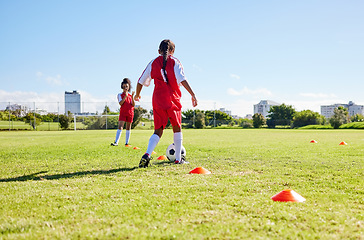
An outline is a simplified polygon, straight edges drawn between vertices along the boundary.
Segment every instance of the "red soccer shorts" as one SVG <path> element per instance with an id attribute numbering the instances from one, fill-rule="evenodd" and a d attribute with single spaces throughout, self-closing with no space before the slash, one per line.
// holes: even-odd
<path id="1" fill-rule="evenodd" d="M 168 122 L 168 118 L 170 121 L 172 126 L 177 126 L 181 127 L 181 110 L 167 110 L 157 109 L 153 109 L 154 123 L 154 129 L 160 129 L 161 127 L 165 128 Z"/>
<path id="2" fill-rule="evenodd" d="M 131 115 L 124 115 L 120 114 L 119 117 L 119 121 L 130 122 L 130 123 L 133 122 L 133 117 L 135 116 Z"/>

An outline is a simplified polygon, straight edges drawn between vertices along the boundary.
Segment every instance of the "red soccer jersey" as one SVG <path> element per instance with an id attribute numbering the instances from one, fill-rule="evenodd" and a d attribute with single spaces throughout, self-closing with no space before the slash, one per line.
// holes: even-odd
<path id="1" fill-rule="evenodd" d="M 168 59 L 166 65 L 166 71 L 168 79 L 168 83 L 166 80 L 162 72 L 163 62 L 163 56 L 159 56 L 150 62 L 137 82 L 145 86 L 149 86 L 152 78 L 154 81 L 155 86 L 152 100 L 153 102 L 153 108 L 166 110 L 170 109 L 177 110 L 181 110 L 182 106 L 180 102 L 181 94 L 180 88 L 179 86 L 182 81 L 186 80 L 183 70 L 182 64 L 180 63 L 178 59 L 172 56 L 168 56 Z"/>
<path id="2" fill-rule="evenodd" d="M 132 95 L 130 94 L 129 93 L 125 101 L 120 108 L 120 115 L 125 116 L 130 116 L 134 115 L 134 107 L 132 103 Z M 119 93 L 117 97 L 118 97 L 118 102 L 122 101 L 125 95 L 124 91 L 123 93 Z"/>

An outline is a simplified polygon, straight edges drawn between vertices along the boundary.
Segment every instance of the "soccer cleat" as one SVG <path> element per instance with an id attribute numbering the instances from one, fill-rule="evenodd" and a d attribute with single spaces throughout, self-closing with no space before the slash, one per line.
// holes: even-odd
<path id="1" fill-rule="evenodd" d="M 182 155 L 182 159 L 180 161 L 176 160 L 175 163 L 176 164 L 189 164 L 189 162 L 185 160 L 185 159 Z"/>
<path id="2" fill-rule="evenodd" d="M 127 144 L 125 144 L 125 147 L 133 147 L 131 145 Z"/>
<path id="3" fill-rule="evenodd" d="M 139 168 L 144 168 L 148 167 L 149 163 L 151 159 L 151 158 L 146 152 L 142 157 L 139 164 Z"/>
<path id="4" fill-rule="evenodd" d="M 118 146 L 118 144 L 116 143 L 111 143 L 111 146 Z"/>

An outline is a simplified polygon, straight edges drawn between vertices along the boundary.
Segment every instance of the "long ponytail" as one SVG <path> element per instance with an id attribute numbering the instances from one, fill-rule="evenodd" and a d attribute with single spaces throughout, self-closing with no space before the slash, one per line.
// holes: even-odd
<path id="1" fill-rule="evenodd" d="M 160 43 L 159 50 L 161 53 L 163 57 L 163 62 L 162 71 L 166 81 L 168 84 L 168 79 L 166 71 L 166 64 L 168 59 L 169 53 L 170 52 L 174 53 L 175 46 L 173 42 L 171 40 L 165 39 Z"/>

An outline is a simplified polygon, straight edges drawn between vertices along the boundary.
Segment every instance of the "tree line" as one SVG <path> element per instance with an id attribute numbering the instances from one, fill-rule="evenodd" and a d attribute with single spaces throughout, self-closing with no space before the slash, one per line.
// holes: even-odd
<path id="1" fill-rule="evenodd" d="M 290 105 L 281 104 L 281 105 L 271 107 L 268 113 L 269 113 L 266 120 L 261 114 L 253 114 L 253 123 L 254 127 L 258 128 L 263 126 L 266 124 L 268 128 L 274 128 L 277 126 L 287 126 L 293 128 L 297 128 L 310 125 L 323 125 L 330 124 L 334 129 L 338 129 L 342 125 L 351 122 L 364 122 L 364 116 L 360 114 L 356 114 L 350 118 L 349 114 L 347 109 L 341 106 L 335 109 L 333 116 L 327 119 L 322 115 L 316 112 L 309 110 L 305 110 L 297 112 L 294 108 Z"/>
<path id="2" fill-rule="evenodd" d="M 182 111 L 182 123 L 184 128 L 195 128 L 200 129 L 208 127 L 218 127 L 222 126 L 231 127 L 235 125 L 242 128 L 259 128 L 263 127 L 272 128 L 280 127 L 293 128 L 297 128 L 309 125 L 325 125 L 329 124 L 336 129 L 342 125 L 351 122 L 364 122 L 364 117 L 360 114 L 350 117 L 347 109 L 340 106 L 334 110 L 334 114 L 331 118 L 327 119 L 322 115 L 316 112 L 309 110 L 297 111 L 290 105 L 281 104 L 277 106 L 272 106 L 266 119 L 262 114 L 257 113 L 253 115 L 252 119 L 235 119 L 228 114 L 219 110 L 190 110 Z M 74 120 L 72 113 L 58 115 L 60 114 L 49 113 L 45 115 L 41 115 L 33 112 L 28 112 L 25 116 L 21 116 L 16 112 L 6 110 L 0 112 L 0 120 L 5 121 L 23 121 L 29 124 L 34 129 L 43 122 L 58 122 L 61 129 L 69 129 L 71 124 Z M 87 129 L 107 129 L 116 129 L 118 125 L 118 111 L 110 111 L 109 107 L 105 106 L 102 115 L 115 115 L 115 117 L 102 118 L 98 116 L 89 116 L 85 118 L 81 116 L 76 117 L 76 122 L 83 122 Z M 141 107 L 136 107 L 134 113 L 134 117 L 132 125 L 133 130 L 137 126 L 145 115 L 149 115 L 148 118 L 152 118 L 153 114 L 153 110 L 149 111 Z"/>
<path id="3" fill-rule="evenodd" d="M 74 121 L 74 116 L 70 111 L 66 114 L 59 114 L 49 113 L 45 115 L 42 115 L 38 113 L 30 112 L 26 113 L 24 116 L 20 116 L 19 111 L 5 110 L 0 112 L 0 121 L 22 121 L 30 125 L 34 130 L 41 124 L 45 122 L 53 122 L 58 123 L 60 128 L 64 130 L 70 129 L 71 125 Z M 115 115 L 115 117 L 110 117 L 107 119 L 103 117 L 97 116 L 90 116 L 86 117 L 78 116 L 76 118 L 76 122 L 82 122 L 86 127 L 86 129 L 105 129 L 107 124 L 108 129 L 117 129 L 118 125 L 118 118 L 119 112 L 114 112 L 110 111 L 109 107 L 106 105 L 102 115 Z M 147 113 L 147 110 L 140 107 L 136 107 L 134 113 L 134 120 L 133 118 L 132 128 L 134 128 L 138 125 L 142 118 L 143 114 Z"/>

